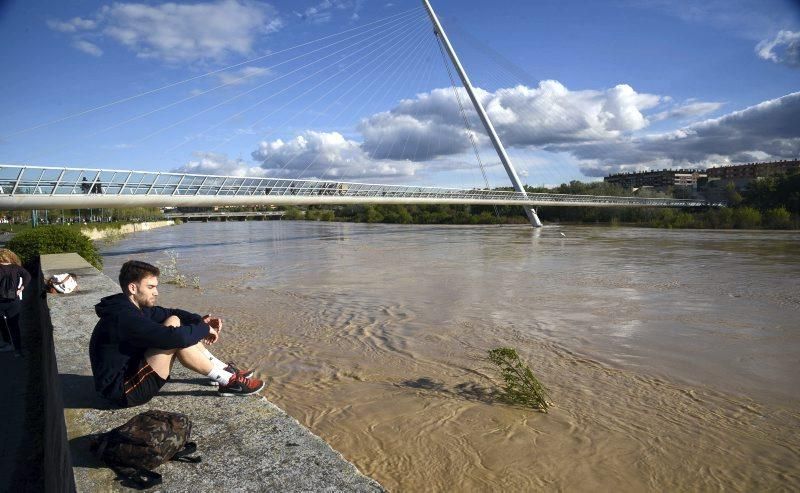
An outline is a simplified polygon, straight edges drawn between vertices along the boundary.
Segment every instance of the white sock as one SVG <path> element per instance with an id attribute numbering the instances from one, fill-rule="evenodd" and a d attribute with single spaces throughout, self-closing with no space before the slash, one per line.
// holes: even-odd
<path id="1" fill-rule="evenodd" d="M 203 350 L 205 355 L 215 368 L 223 370 L 229 365 L 222 361 L 217 358 L 204 347 Z"/>
<path id="2" fill-rule="evenodd" d="M 209 372 L 207 376 L 221 385 L 227 385 L 233 375 L 233 374 L 221 369 L 215 367 Z"/>

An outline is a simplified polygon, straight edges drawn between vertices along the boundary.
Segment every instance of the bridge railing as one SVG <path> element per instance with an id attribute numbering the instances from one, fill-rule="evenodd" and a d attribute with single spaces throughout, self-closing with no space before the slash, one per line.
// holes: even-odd
<path id="1" fill-rule="evenodd" d="M 25 195 L 44 196 L 66 196 L 99 194 L 117 196 L 196 196 L 200 197 L 219 196 L 334 197 L 402 199 L 461 200 L 502 203 L 516 202 L 521 205 L 532 204 L 585 203 L 589 205 L 628 205 L 693 207 L 711 205 L 701 200 L 536 193 L 523 194 L 518 192 L 484 189 L 466 189 L 376 184 L 323 180 L 310 180 L 224 176 L 138 171 L 104 170 L 10 165 L 0 165 L 0 197 Z"/>

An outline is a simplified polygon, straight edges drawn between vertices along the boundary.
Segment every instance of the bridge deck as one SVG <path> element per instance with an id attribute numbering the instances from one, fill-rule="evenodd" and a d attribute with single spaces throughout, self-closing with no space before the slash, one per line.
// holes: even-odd
<path id="1" fill-rule="evenodd" d="M 462 189 L 400 185 L 387 185 L 325 180 L 303 180 L 112 170 L 0 165 L 0 210 L 23 209 L 123 207 L 144 206 L 182 206 L 350 204 L 487 204 L 531 206 L 552 205 L 560 206 L 629 207 L 687 207 L 718 206 L 701 200 L 530 193 L 481 189 Z"/>

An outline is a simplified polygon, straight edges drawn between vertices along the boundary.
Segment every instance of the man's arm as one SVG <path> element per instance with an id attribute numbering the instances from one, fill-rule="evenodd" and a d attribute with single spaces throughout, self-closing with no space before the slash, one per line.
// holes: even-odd
<path id="1" fill-rule="evenodd" d="M 182 325 L 178 327 L 168 327 L 145 317 L 122 314 L 119 317 L 119 337 L 121 341 L 127 342 L 137 347 L 167 349 L 178 349 L 192 346 L 209 335 L 209 326 L 201 321 L 193 323 L 181 319 Z"/>
<path id="2" fill-rule="evenodd" d="M 151 320 L 161 325 L 168 317 L 173 315 L 178 317 L 183 324 L 195 324 L 204 322 L 203 318 L 198 314 L 175 308 L 166 308 L 158 306 L 150 307 L 149 317 Z"/>

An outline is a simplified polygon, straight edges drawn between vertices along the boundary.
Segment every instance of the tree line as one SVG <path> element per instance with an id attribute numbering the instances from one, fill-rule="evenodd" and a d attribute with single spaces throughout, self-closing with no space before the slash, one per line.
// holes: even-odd
<path id="1" fill-rule="evenodd" d="M 663 228 L 747 229 L 800 229 L 800 173 L 796 172 L 786 175 L 778 175 L 753 181 L 746 191 L 739 192 L 730 183 L 725 190 L 725 200 L 728 206 L 689 209 L 617 207 L 567 207 L 549 206 L 537 208 L 537 213 L 543 221 L 551 223 L 627 225 Z M 527 220 L 521 207 L 513 205 L 347 205 L 331 206 L 285 207 L 285 219 L 377 223 L 416 224 L 526 224 Z M 137 207 L 69 210 L 59 209 L 39 212 L 39 223 L 58 224 L 92 222 L 137 222 L 164 218 L 161 209 Z M 552 188 L 526 186 L 526 192 L 588 195 L 656 197 L 681 197 L 684 192 L 680 189 L 657 192 L 647 189 L 636 192 L 605 182 L 582 182 L 575 180 Z M 12 211 L 0 215 L 11 223 L 30 223 L 31 211 Z M 265 207 L 250 208 L 236 207 L 228 210 L 264 209 Z M 8 229 L 12 224 L 0 224 L 0 231 Z M 509 186 L 496 190 L 512 190 Z"/>
<path id="2" fill-rule="evenodd" d="M 725 190 L 726 207 L 710 207 L 686 209 L 631 207 L 562 207 L 554 206 L 538 207 L 537 212 L 542 221 L 554 223 L 626 225 L 662 228 L 735 229 L 800 229 L 800 172 L 760 179 L 753 182 L 746 191 L 738 192 L 731 183 Z M 351 205 L 334 207 L 327 206 L 286 207 L 286 219 L 378 223 L 416 224 L 526 224 L 527 220 L 520 206 L 462 205 Z M 679 189 L 660 192 L 640 190 L 638 194 L 614 184 L 603 182 L 584 183 L 576 180 L 553 188 L 525 186 L 528 193 L 548 193 L 615 196 L 660 197 L 682 197 L 683 191 Z"/>

